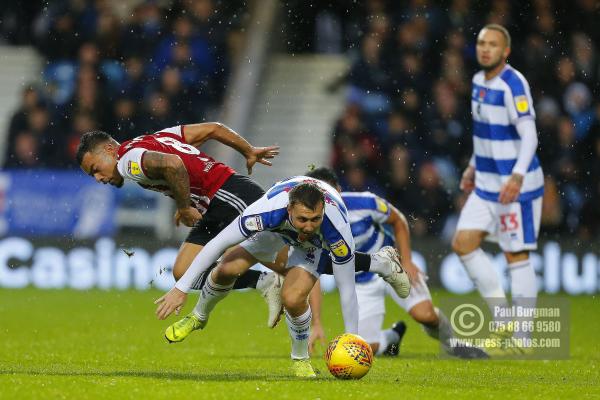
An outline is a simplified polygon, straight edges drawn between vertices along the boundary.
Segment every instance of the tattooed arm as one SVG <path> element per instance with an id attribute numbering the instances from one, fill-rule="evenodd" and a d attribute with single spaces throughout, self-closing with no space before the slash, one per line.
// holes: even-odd
<path id="1" fill-rule="evenodd" d="M 178 226 L 180 222 L 189 227 L 194 226 L 197 221 L 201 219 L 201 214 L 197 209 L 191 206 L 190 199 L 190 186 L 189 175 L 181 158 L 177 155 L 151 151 L 146 151 L 142 159 L 142 165 L 146 175 L 148 178 L 165 180 L 170 189 L 172 196 L 176 202 L 177 210 L 175 221 Z"/>

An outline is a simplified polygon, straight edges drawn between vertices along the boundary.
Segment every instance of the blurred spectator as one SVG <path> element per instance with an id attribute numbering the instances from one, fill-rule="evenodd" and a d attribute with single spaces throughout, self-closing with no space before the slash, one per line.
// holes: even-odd
<path id="1" fill-rule="evenodd" d="M 577 139 L 580 140 L 586 136 L 594 120 L 594 112 L 591 106 L 591 93 L 587 86 L 582 83 L 576 82 L 571 84 L 566 88 L 563 99 L 564 108 L 571 117 L 575 127 L 575 134 Z"/>
<path id="2" fill-rule="evenodd" d="M 33 86 L 26 86 L 22 93 L 21 104 L 19 108 L 13 115 L 10 121 L 8 132 L 7 148 L 9 149 L 13 148 L 15 139 L 18 134 L 24 131 L 27 131 L 29 127 L 28 122 L 28 116 L 31 111 L 38 106 L 42 105 L 42 101 L 40 91 Z"/>
<path id="3" fill-rule="evenodd" d="M 390 101 L 387 92 L 390 86 L 390 76 L 383 63 L 381 52 L 382 49 L 380 40 L 373 36 L 366 36 L 362 41 L 360 58 L 352 67 L 349 75 L 350 91 L 349 100 L 360 105 L 368 114 L 378 114 L 387 112 L 390 107 Z"/>
<path id="4" fill-rule="evenodd" d="M 381 170 L 380 165 L 381 158 L 378 143 L 374 135 L 370 134 L 362 118 L 360 108 L 356 105 L 349 105 L 340 119 L 338 120 L 333 137 L 333 158 L 332 162 L 335 170 L 342 174 L 349 166 L 359 164 L 363 165 L 370 171 L 377 171 Z"/>
<path id="5" fill-rule="evenodd" d="M 164 21 L 161 10 L 156 2 L 147 1 L 140 4 L 134 8 L 131 20 L 127 26 L 123 30 L 123 37 L 121 45 L 124 56 L 129 57 L 138 57 L 146 59 L 150 58 L 156 44 L 160 38 L 164 27 Z"/>
<path id="6" fill-rule="evenodd" d="M 140 116 L 134 99 L 130 97 L 125 96 L 117 99 L 114 103 L 112 111 L 112 118 L 109 126 L 109 130 L 114 138 L 119 142 L 125 141 L 131 138 L 137 134 L 140 128 Z"/>
<path id="7" fill-rule="evenodd" d="M 15 43 L 30 40 L 47 60 L 42 74 L 41 91 L 31 88 L 24 90 L 22 102 L 12 118 L 8 133 L 6 167 L 74 167 L 73 152 L 81 134 L 87 130 L 100 129 L 109 131 L 121 142 L 141 134 L 176 124 L 204 120 L 207 107 L 216 107 L 221 100 L 229 71 L 230 35 L 243 32 L 247 5 L 243 0 L 219 1 L 217 8 L 213 0 L 136 1 L 128 20 L 118 18 L 111 1 L 63 0 L 43 3 L 36 0 L 28 2 L 18 0 L 9 6 L 0 5 L 0 16 L 4 17 L 0 37 Z M 10 34 L 5 27 L 20 25 L 24 27 Z M 32 32 L 31 38 L 24 32 Z"/>
<path id="8" fill-rule="evenodd" d="M 416 192 L 414 195 L 418 202 L 419 206 L 414 212 L 416 218 L 417 234 L 422 236 L 427 234 L 437 236 L 442 232 L 446 218 L 450 210 L 449 204 L 451 199 L 443 188 L 438 169 L 434 163 L 427 162 L 422 165 L 419 171 Z"/>
<path id="9" fill-rule="evenodd" d="M 450 218 L 444 231 L 453 226 L 451 208 L 460 208 L 462 195 L 456 186 L 457 174 L 466 164 L 472 153 L 470 106 L 471 77 L 476 68 L 474 49 L 476 35 L 484 24 L 493 22 L 506 25 L 513 37 L 510 62 L 524 71 L 531 84 L 539 136 L 539 154 L 547 179 L 543 226 L 550 234 L 564 231 L 577 232 L 587 239 L 600 236 L 600 230 L 581 220 L 600 221 L 600 211 L 596 217 L 594 206 L 600 199 L 600 188 L 596 178 L 600 172 L 600 108 L 594 104 L 600 93 L 600 60 L 598 50 L 600 34 L 593 21 L 600 16 L 600 5 L 595 1 L 583 0 L 567 3 L 554 0 L 538 0 L 517 9 L 514 2 L 495 0 L 482 4 L 468 0 L 450 0 L 443 16 L 433 1 L 417 0 L 402 3 L 374 0 L 354 8 L 347 5 L 348 22 L 357 17 L 362 30 L 358 38 L 347 46 L 349 59 L 354 61 L 355 49 L 360 43 L 360 56 L 353 62 L 348 81 L 350 85 L 349 106 L 334 128 L 333 162 L 341 176 L 352 172 L 351 181 L 367 182 L 369 178 L 348 167 L 353 160 L 366 167 L 361 170 L 380 182 L 386 197 L 409 215 L 416 234 L 437 234 L 444 225 L 444 218 Z M 368 153 L 359 143 L 381 143 L 380 168 L 387 172 L 385 177 L 368 162 Z"/>
<path id="10" fill-rule="evenodd" d="M 537 0 L 523 5 L 504 0 L 451 0 L 441 3 L 429 0 L 341 2 L 310 2 L 291 0 L 286 2 L 285 42 L 291 52 L 314 51 L 319 40 L 327 44 L 319 50 L 346 52 L 350 63 L 348 104 L 333 128 L 332 162 L 342 181 L 353 189 L 378 191 L 406 213 L 417 234 L 439 234 L 453 207 L 460 207 L 462 194 L 448 187 L 471 155 L 470 78 L 475 69 L 474 48 L 477 31 L 487 22 L 505 24 L 514 37 L 510 60 L 530 80 L 539 135 L 539 154 L 547 180 L 542 230 L 555 233 L 569 231 L 591 240 L 600 237 L 599 187 L 600 161 L 600 58 L 599 2 L 592 0 Z M 231 59 L 239 51 L 246 6 L 243 0 L 200 0 L 144 1 L 135 6 L 127 20 L 118 19 L 107 1 L 66 0 L 51 2 L 17 0 L 0 6 L 2 39 L 9 43 L 34 43 L 47 60 L 42 85 L 45 91 L 27 88 L 9 126 L 6 167 L 57 167 L 70 165 L 70 145 L 83 130 L 92 127 L 110 130 L 121 140 L 180 122 L 202 120 L 207 110 L 221 102 Z M 450 198 L 443 185 L 453 190 Z"/>
<path id="11" fill-rule="evenodd" d="M 140 126 L 141 132 L 138 134 L 151 133 L 172 125 L 173 123 L 172 109 L 170 101 L 164 93 L 158 91 L 151 94 L 146 102 L 142 115 Z"/>

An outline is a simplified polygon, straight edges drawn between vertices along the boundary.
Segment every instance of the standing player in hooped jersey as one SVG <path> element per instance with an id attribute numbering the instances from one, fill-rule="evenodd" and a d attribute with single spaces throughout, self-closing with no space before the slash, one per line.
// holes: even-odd
<path id="1" fill-rule="evenodd" d="M 278 154 L 278 146 L 264 147 L 254 147 L 234 131 L 220 123 L 200 123 L 172 127 L 147 135 L 140 136 L 120 144 L 107 133 L 100 131 L 89 132 L 83 135 L 77 153 L 78 162 L 85 173 L 93 177 L 100 183 L 121 187 L 127 178 L 147 189 L 158 191 L 173 198 L 177 207 L 175 223 L 193 227 L 185 241 L 181 246 L 173 267 L 173 275 L 176 280 L 182 276 L 204 245 L 239 215 L 247 206 L 261 197 L 264 193 L 263 189 L 248 177 L 237 174 L 232 168 L 215 160 L 198 149 L 206 141 L 212 139 L 227 145 L 240 152 L 246 159 L 249 174 L 255 163 L 271 166 L 269 160 Z M 272 328 L 278 321 L 282 305 L 280 298 L 281 278 L 276 274 L 262 274 L 250 270 L 235 288 L 254 287 L 261 292 L 269 306 L 268 326 Z M 204 282 L 201 278 L 192 288 L 199 289 Z"/>
<path id="2" fill-rule="evenodd" d="M 157 300 L 157 317 L 163 319 L 182 306 L 194 281 L 230 247 L 235 246 L 226 253 L 220 263 L 209 275 L 201 293 L 200 298 L 192 313 L 166 329 L 166 338 L 171 341 L 182 341 L 193 331 L 204 328 L 213 309 L 229 292 L 238 276 L 258 262 L 274 263 L 282 247 L 290 246 L 286 264 L 287 270 L 282 290 L 282 297 L 292 345 L 291 355 L 294 374 L 299 377 L 314 377 L 315 373 L 309 361 L 308 342 L 310 333 L 311 311 L 307 301 L 310 292 L 329 260 L 333 262 L 333 274 L 339 289 L 342 311 L 346 332 L 358 333 L 358 306 L 355 289 L 355 255 L 354 242 L 345 206 L 337 191 L 326 183 L 308 177 L 300 176 L 276 183 L 264 196 L 254 203 L 203 248 L 190 267 L 172 290 Z M 394 261 L 390 263 L 390 256 L 379 255 L 380 264 L 389 265 L 390 272 L 386 280 L 392 284 L 400 297 L 408 297 L 410 289 L 409 278 L 402 268 L 394 252 Z M 372 257 L 370 269 L 378 259 Z"/>
<path id="3" fill-rule="evenodd" d="M 536 276 L 528 252 L 536 248 L 541 215 L 544 178 L 541 166 L 535 153 L 538 143 L 534 112 L 529 86 L 522 74 L 506 63 L 512 42 L 508 31 L 500 25 L 491 24 L 485 26 L 478 34 L 476 49 L 478 62 L 482 70 L 473 76 L 472 103 L 474 155 L 463 174 L 460 185 L 461 189 L 471 193 L 461 213 L 452 245 L 453 249 L 460 257 L 469 275 L 490 308 L 506 306 L 506 297 L 491 261 L 481 249 L 480 244 L 487 236 L 496 239 L 505 255 L 510 273 L 513 306 L 534 307 L 537 294 Z M 513 341 L 509 322 L 496 317 L 496 323 L 502 336 Z M 515 333 L 515 338 L 525 338 L 522 333 Z"/>

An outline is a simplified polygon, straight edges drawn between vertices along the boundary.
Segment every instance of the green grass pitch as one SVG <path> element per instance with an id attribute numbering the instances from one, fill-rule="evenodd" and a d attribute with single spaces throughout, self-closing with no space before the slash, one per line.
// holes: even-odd
<path id="1" fill-rule="evenodd" d="M 571 359 L 558 361 L 469 361 L 438 359 L 438 343 L 429 338 L 411 321 L 401 349 L 401 356 L 396 359 L 377 359 L 370 373 L 361 381 L 339 381 L 330 376 L 321 357 L 313 356 L 313 364 L 321 372 L 317 380 L 299 380 L 289 376 L 289 343 L 284 323 L 273 330 L 266 329 L 266 306 L 256 292 L 234 293 L 218 306 L 205 331 L 196 332 L 180 344 L 166 344 L 162 331 L 174 318 L 164 322 L 155 319 L 153 302 L 160 292 L 108 291 L 52 291 L 0 289 L 0 399 L 97 399 L 152 399 L 156 398 L 181 399 L 413 399 L 497 398 L 502 399 L 559 398 L 600 398 L 600 303 L 596 297 L 571 297 Z M 330 338 L 342 331 L 342 325 L 337 293 L 325 295 L 323 315 Z M 388 304 L 387 325 L 399 319 L 407 319 L 407 315 L 393 304 Z M 195 294 L 187 306 L 189 310 L 195 301 Z"/>

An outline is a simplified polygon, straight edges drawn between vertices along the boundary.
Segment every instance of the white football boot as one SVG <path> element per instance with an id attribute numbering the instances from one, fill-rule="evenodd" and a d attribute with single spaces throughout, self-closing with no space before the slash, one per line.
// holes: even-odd
<path id="1" fill-rule="evenodd" d="M 278 323 L 283 312 L 283 306 L 281 296 L 281 292 L 283 281 L 283 277 L 277 273 L 273 272 L 268 272 L 270 273 L 262 274 L 257 283 L 257 288 L 268 305 L 268 319 L 267 324 L 270 329 L 274 328 Z"/>
<path id="2" fill-rule="evenodd" d="M 400 262 L 397 250 L 391 246 L 385 246 L 372 256 L 379 258 L 379 260 L 385 262 L 389 267 L 389 272 L 381 275 L 381 276 L 386 282 L 390 284 L 399 297 L 404 298 L 409 297 L 411 285 L 408 274 L 403 269 Z"/>

